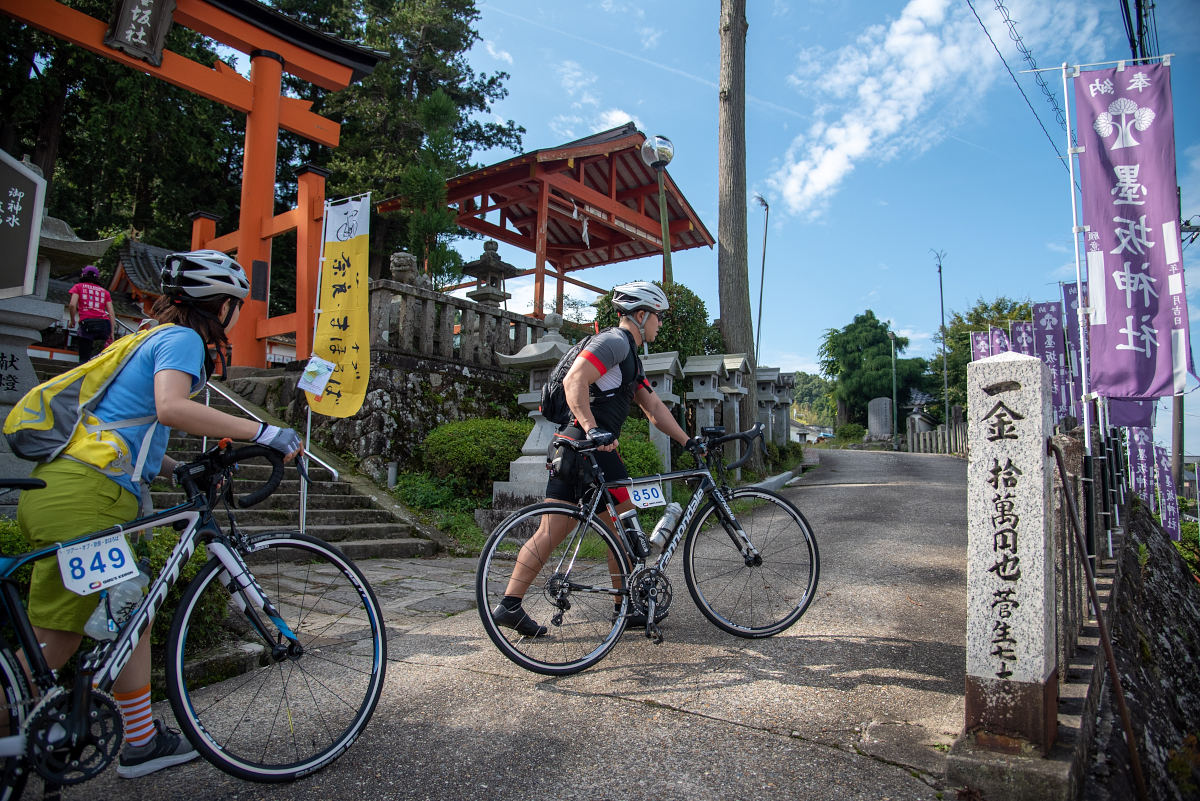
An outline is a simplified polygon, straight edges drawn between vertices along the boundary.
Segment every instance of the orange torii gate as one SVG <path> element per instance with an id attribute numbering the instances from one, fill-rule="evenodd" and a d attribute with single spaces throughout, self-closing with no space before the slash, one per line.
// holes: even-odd
<path id="1" fill-rule="evenodd" d="M 337 147 L 341 126 L 310 111 L 310 102 L 282 96 L 282 73 L 288 73 L 328 90 L 343 89 L 371 72 L 386 54 L 354 45 L 305 26 L 253 0 L 175 0 L 171 20 L 250 56 L 251 73 L 248 81 L 220 60 L 211 68 L 169 51 L 162 51 L 160 64 L 133 57 L 105 43 L 108 24 L 53 0 L 0 0 L 0 12 L 117 62 L 139 70 L 246 114 L 246 132 L 238 229 L 217 237 L 215 217 L 201 212 L 194 215 L 191 247 L 234 251 L 249 274 L 252 290 L 231 337 L 236 364 L 264 366 L 266 336 L 295 332 L 298 358 L 305 359 L 310 351 L 323 214 L 326 171 L 316 167 L 301 168 L 297 208 L 274 215 L 278 130 L 285 129 L 322 145 Z M 269 319 L 267 305 L 272 237 L 294 229 L 297 233 L 296 313 Z M 140 0 L 140 6 L 156 13 L 171 13 L 163 0 Z"/>
<path id="2" fill-rule="evenodd" d="M 661 253 L 663 248 L 656 172 L 642 161 L 639 150 L 646 138 L 632 122 L 561 146 L 533 151 L 450 179 L 447 183 L 447 202 L 456 207 L 456 224 L 535 254 L 535 267 L 517 275 L 536 275 L 533 316 L 543 316 L 545 278 L 549 275 L 557 280 L 556 311 L 562 313 L 564 284 L 569 283 L 600 293 L 608 291 L 568 276 L 572 272 Z M 671 251 L 714 245 L 715 240 L 667 173 L 665 179 Z M 401 198 L 382 201 L 376 209 L 383 213 L 403 207 Z M 486 218 L 497 211 L 499 223 Z M 447 289 L 475 286 L 473 282 Z"/>

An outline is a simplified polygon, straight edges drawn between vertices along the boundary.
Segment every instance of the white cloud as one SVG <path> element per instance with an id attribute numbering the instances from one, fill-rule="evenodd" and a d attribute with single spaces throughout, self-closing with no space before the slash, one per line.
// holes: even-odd
<path id="1" fill-rule="evenodd" d="M 592 126 L 593 132 L 598 131 L 605 130 L 622 125 L 628 122 L 633 121 L 636 127 L 640 130 L 644 129 L 642 122 L 634 115 L 618 108 L 611 108 L 601 112 L 594 118 Z"/>
<path id="2" fill-rule="evenodd" d="M 577 130 L 583 125 L 584 121 L 583 117 L 576 115 L 557 115 L 549 121 L 549 126 L 552 132 L 565 139 L 573 139 L 578 137 Z"/>
<path id="3" fill-rule="evenodd" d="M 792 213 L 814 218 L 820 215 L 847 176 L 865 159 L 884 161 L 903 155 L 916 155 L 939 143 L 985 96 L 988 89 L 1006 73 L 973 14 L 949 0 L 911 0 L 895 21 L 866 28 L 852 43 L 832 52 L 812 47 L 799 54 L 797 68 L 786 81 L 812 104 L 813 124 L 794 139 L 770 182 Z M 1098 10 L 1078 7 L 1065 1 L 1012 0 L 1010 9 L 1028 46 L 1036 52 L 1038 45 L 1054 44 L 1056 52 L 1091 54 L 1097 45 Z M 1010 65 L 1022 62 L 995 12 L 982 17 Z"/>
<path id="4" fill-rule="evenodd" d="M 586 72 L 578 62 L 568 60 L 561 63 L 557 68 L 560 84 L 569 96 L 573 97 L 598 80 L 597 76 L 593 73 Z"/>
<path id="5" fill-rule="evenodd" d="M 514 63 L 512 55 L 508 52 L 498 48 L 490 40 L 485 40 L 484 44 L 487 51 L 492 57 L 498 61 L 502 61 L 510 65 Z"/>
<path id="6" fill-rule="evenodd" d="M 643 50 L 648 50 L 656 47 L 659 39 L 664 31 L 648 27 L 641 27 L 638 31 L 641 41 L 641 46 Z"/>

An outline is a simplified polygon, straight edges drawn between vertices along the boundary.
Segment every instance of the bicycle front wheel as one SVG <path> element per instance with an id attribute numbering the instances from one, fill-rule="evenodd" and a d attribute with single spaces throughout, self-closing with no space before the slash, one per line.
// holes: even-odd
<path id="1" fill-rule="evenodd" d="M 13 735 L 18 735 L 30 710 L 31 695 L 25 674 L 13 652 L 3 648 L 0 652 L 0 739 Z M 9 756 L 0 756 L 0 801 L 20 798 L 30 769 L 21 753 Z"/>
<path id="2" fill-rule="evenodd" d="M 573 506 L 541 502 L 524 508 L 505 519 L 492 534 L 482 552 L 476 579 L 477 603 L 484 629 L 500 651 L 513 662 L 530 671 L 550 675 L 572 674 L 595 664 L 609 652 L 619 639 L 628 605 L 626 578 L 631 568 L 627 556 L 608 529 Z M 517 595 L 523 591 L 524 633 L 494 616 L 513 581 L 517 581 Z M 538 533 L 545 515 L 547 528 Z M 518 586 L 529 580 L 527 590 Z"/>
<path id="3" fill-rule="evenodd" d="M 231 579 L 220 560 L 210 559 L 189 585 L 175 613 L 168 641 L 167 692 L 178 723 L 193 745 L 214 765 L 239 778 L 263 782 L 289 781 L 319 770 L 344 753 L 367 725 L 382 691 L 386 661 L 386 637 L 380 607 L 362 571 L 333 546 L 300 532 L 273 532 L 254 537 L 242 556 L 254 580 L 275 607 L 282 622 L 294 633 L 301 648 L 298 652 L 280 632 L 282 626 L 258 612 L 275 639 L 269 649 L 248 622 L 241 593 L 230 594 Z M 225 640 L 213 643 L 199 622 L 221 619 Z"/>
<path id="4" fill-rule="evenodd" d="M 728 633 L 748 638 L 768 637 L 786 630 L 802 616 L 815 595 L 819 571 L 819 556 L 816 540 L 806 519 L 794 505 L 771 491 L 750 487 L 735 488 L 726 497 L 735 517 L 726 519 L 726 513 L 709 500 L 696 516 L 684 547 L 684 575 L 690 593 L 701 612 L 715 625 Z M 759 557 L 747 559 L 740 550 L 739 526 Z"/>

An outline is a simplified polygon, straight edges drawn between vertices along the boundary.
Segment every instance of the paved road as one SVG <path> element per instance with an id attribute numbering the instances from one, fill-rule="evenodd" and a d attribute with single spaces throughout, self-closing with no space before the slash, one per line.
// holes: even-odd
<path id="1" fill-rule="evenodd" d="M 347 756 L 317 775 L 290 785 L 265 786 L 240 782 L 199 761 L 140 780 L 120 781 L 111 770 L 97 781 L 63 792 L 66 799 L 432 799 L 937 799 L 946 749 L 962 726 L 965 618 L 965 462 L 947 457 L 869 452 L 823 451 L 820 466 L 783 491 L 805 512 L 818 534 L 823 562 L 819 596 L 803 619 L 783 636 L 759 641 L 740 640 L 711 627 L 691 604 L 681 581 L 662 647 L 631 633 L 601 664 L 579 676 L 553 679 L 524 672 L 498 654 L 481 630 L 470 593 L 473 559 L 377 560 L 368 564 L 369 576 L 388 612 L 390 635 L 387 687 L 371 725 Z"/>

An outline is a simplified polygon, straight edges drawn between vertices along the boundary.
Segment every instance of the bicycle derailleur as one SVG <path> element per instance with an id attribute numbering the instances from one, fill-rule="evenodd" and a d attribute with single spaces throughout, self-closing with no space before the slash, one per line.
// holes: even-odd
<path id="1" fill-rule="evenodd" d="M 61 786 L 74 785 L 85 781 L 104 771 L 118 755 L 123 739 L 123 723 L 118 706 L 109 694 L 91 689 L 83 720 L 76 723 L 73 719 L 73 694 L 61 687 L 55 687 L 37 704 L 27 724 L 26 756 L 31 765 L 46 782 Z"/>
<path id="2" fill-rule="evenodd" d="M 672 589 L 670 581 L 662 570 L 656 567 L 645 567 L 634 572 L 630 579 L 630 613 L 645 615 L 646 621 L 646 637 L 660 645 L 663 641 L 663 637 L 657 623 L 669 609 L 672 599 Z"/>

